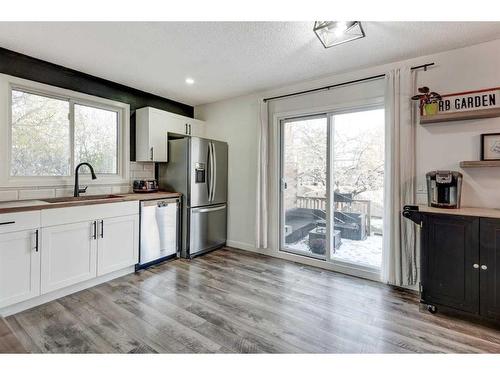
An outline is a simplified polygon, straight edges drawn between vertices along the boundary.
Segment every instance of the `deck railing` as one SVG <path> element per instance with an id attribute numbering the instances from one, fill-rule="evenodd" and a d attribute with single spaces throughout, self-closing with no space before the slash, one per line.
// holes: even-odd
<path id="1" fill-rule="evenodd" d="M 334 210 L 346 213 L 359 213 L 365 215 L 367 235 L 370 235 L 371 229 L 371 200 L 363 200 L 353 199 L 351 200 L 344 200 L 341 202 L 334 202 Z M 296 202 L 297 208 L 315 209 L 318 210 L 326 211 L 326 198 L 320 197 L 312 197 L 296 196 Z"/>

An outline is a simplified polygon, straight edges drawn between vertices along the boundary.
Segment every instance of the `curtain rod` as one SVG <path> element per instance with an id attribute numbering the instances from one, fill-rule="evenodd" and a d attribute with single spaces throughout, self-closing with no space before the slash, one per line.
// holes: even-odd
<path id="1" fill-rule="evenodd" d="M 321 87 L 302 91 L 291 93 L 273 97 L 265 98 L 262 100 L 265 102 L 278 99 L 299 95 L 305 94 L 317 91 L 326 90 L 333 88 L 347 85 L 361 82 L 366 81 L 377 79 L 385 77 L 385 74 L 381 74 L 363 78 L 359 79 L 331 85 Z M 432 66 L 436 63 L 429 63 L 421 65 L 412 67 L 411 66 L 411 70 L 423 69 L 426 70 L 428 66 Z"/>

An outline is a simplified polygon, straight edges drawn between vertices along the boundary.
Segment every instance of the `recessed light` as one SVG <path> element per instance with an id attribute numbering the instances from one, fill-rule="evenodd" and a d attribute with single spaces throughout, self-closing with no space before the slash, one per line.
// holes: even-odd
<path id="1" fill-rule="evenodd" d="M 194 82 L 194 79 L 190 78 L 186 78 L 185 81 L 188 85 L 190 85 L 194 84 L 195 80 Z"/>

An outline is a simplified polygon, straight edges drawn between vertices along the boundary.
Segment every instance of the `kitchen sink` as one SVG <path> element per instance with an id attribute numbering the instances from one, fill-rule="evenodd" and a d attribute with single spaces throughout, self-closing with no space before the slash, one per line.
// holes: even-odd
<path id="1" fill-rule="evenodd" d="M 113 195 L 109 194 L 111 195 L 91 195 L 87 196 L 71 197 L 63 197 L 55 198 L 43 199 L 44 202 L 51 203 L 67 203 L 76 202 L 87 201 L 100 200 L 107 199 L 120 198 L 123 196 L 117 195 Z"/>

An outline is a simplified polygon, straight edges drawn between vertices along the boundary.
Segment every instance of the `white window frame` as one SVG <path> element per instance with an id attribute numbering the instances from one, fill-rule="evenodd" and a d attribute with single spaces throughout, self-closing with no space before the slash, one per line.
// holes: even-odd
<path id="1" fill-rule="evenodd" d="M 74 117 L 74 105 L 79 104 L 105 110 L 109 110 L 117 113 L 118 125 L 117 174 L 97 174 L 97 180 L 92 180 L 88 174 L 81 174 L 80 182 L 91 185 L 129 184 L 130 149 L 130 106 L 126 103 L 111 100 L 53 86 L 2 74 L 0 74 L 0 187 L 22 187 L 71 186 L 74 182 L 74 170 L 70 170 L 70 176 L 11 176 L 12 130 L 12 90 L 18 90 L 34 94 L 68 101 L 70 105 L 70 117 Z M 74 147 L 73 126 L 70 126 L 71 160 L 74 165 Z"/>

